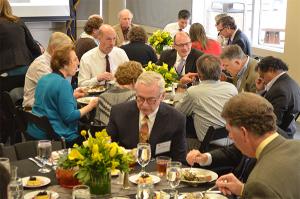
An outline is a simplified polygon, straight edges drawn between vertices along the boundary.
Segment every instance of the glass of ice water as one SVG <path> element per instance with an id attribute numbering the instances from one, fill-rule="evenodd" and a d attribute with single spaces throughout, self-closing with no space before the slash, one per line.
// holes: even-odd
<path id="1" fill-rule="evenodd" d="M 151 147 L 149 143 L 138 143 L 137 148 L 137 160 L 140 165 L 141 165 L 142 169 L 141 174 L 145 173 L 145 166 L 150 162 L 151 156 Z"/>
<path id="2" fill-rule="evenodd" d="M 11 167 L 11 180 L 7 187 L 8 195 L 8 199 L 22 199 L 23 197 L 23 186 L 22 179 L 17 176 L 17 169 L 19 168 L 13 165 Z"/>
<path id="3" fill-rule="evenodd" d="M 177 194 L 176 187 L 180 184 L 181 178 L 181 170 L 182 164 L 180 162 L 174 161 L 170 161 L 172 162 L 167 163 L 167 172 L 166 176 L 169 183 L 172 189 L 172 193 L 171 191 L 170 195 L 175 197 Z"/>
<path id="4" fill-rule="evenodd" d="M 89 186 L 85 185 L 77 185 L 79 186 L 74 186 L 73 188 L 72 195 L 72 199 L 90 199 L 91 197 L 90 193 L 90 189 Z"/>
<path id="5" fill-rule="evenodd" d="M 41 161 L 42 159 L 43 167 L 38 170 L 41 173 L 49 173 L 51 171 L 50 169 L 46 167 L 46 163 L 49 159 L 51 157 L 52 149 L 51 141 L 47 140 L 40 140 L 38 143 L 37 148 L 38 152 L 37 154 Z"/>

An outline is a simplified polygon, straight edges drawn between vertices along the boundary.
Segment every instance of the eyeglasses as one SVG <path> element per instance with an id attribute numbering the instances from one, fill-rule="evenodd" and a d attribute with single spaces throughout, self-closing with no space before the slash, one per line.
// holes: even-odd
<path id="1" fill-rule="evenodd" d="M 149 105 L 153 105 L 157 103 L 157 102 L 161 96 L 161 93 L 159 96 L 155 98 L 156 97 L 146 98 L 140 96 L 136 96 L 136 99 L 137 103 L 142 104 L 146 101 Z"/>
<path id="2" fill-rule="evenodd" d="M 224 27 L 220 30 L 218 30 L 219 35 L 226 27 Z"/>
<path id="3" fill-rule="evenodd" d="M 191 40 L 190 42 L 180 44 L 176 44 L 176 43 L 174 44 L 179 47 L 189 46 L 191 44 Z"/>

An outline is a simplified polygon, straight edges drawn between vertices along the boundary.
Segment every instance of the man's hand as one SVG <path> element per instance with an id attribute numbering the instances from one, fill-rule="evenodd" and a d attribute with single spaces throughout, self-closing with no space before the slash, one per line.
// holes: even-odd
<path id="1" fill-rule="evenodd" d="M 97 75 L 97 80 L 100 81 L 104 81 L 102 80 L 108 81 L 113 80 L 113 74 L 108 72 L 103 72 L 105 73 L 101 73 Z"/>
<path id="2" fill-rule="evenodd" d="M 257 78 L 255 82 L 256 84 L 256 89 L 257 91 L 261 91 L 265 90 L 265 85 L 266 85 L 263 79 L 262 78 L 258 78 L 258 80 Z"/>
<path id="3" fill-rule="evenodd" d="M 240 196 L 242 193 L 242 189 L 243 191 L 244 184 L 240 181 L 231 173 L 222 176 L 217 179 L 216 184 L 221 192 L 225 195 L 230 195 L 234 194 L 238 196 Z"/>
<path id="4" fill-rule="evenodd" d="M 198 78 L 198 73 L 190 73 L 190 72 L 186 74 L 181 77 L 180 82 L 181 84 L 185 84 L 192 83 L 196 78 L 197 76 Z"/>
<path id="5" fill-rule="evenodd" d="M 200 151 L 196 150 L 191 150 L 187 155 L 186 159 L 189 165 L 194 165 L 194 163 L 203 164 L 207 162 L 208 158 L 206 154 L 202 154 Z"/>
<path id="6" fill-rule="evenodd" d="M 73 93 L 73 96 L 77 99 L 85 96 L 88 94 L 84 91 L 85 90 L 79 87 L 75 89 Z"/>

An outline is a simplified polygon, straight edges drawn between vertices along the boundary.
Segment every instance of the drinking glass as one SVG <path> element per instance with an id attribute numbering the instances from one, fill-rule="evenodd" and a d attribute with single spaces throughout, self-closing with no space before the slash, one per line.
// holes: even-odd
<path id="1" fill-rule="evenodd" d="M 51 156 L 52 148 L 51 141 L 47 140 L 40 140 L 38 143 L 37 149 L 38 151 L 38 156 L 42 162 L 43 166 L 43 167 L 38 170 L 41 173 L 49 173 L 51 170 L 48 168 L 46 168 L 46 163 L 49 159 Z"/>
<path id="2" fill-rule="evenodd" d="M 182 164 L 179 162 L 174 161 L 167 163 L 167 179 L 172 189 L 170 195 L 173 196 L 175 199 L 177 194 L 176 187 L 180 184 L 181 176 L 181 168 Z"/>
<path id="3" fill-rule="evenodd" d="M 73 188 L 72 195 L 72 199 L 90 199 L 91 197 L 90 190 L 89 186 L 85 185 L 77 185 L 79 186 L 74 186 Z"/>
<path id="4" fill-rule="evenodd" d="M 160 175 L 161 177 L 166 175 L 167 163 L 171 162 L 171 158 L 166 156 L 160 156 L 156 157 L 156 166 L 159 177 Z"/>
<path id="5" fill-rule="evenodd" d="M 145 171 L 144 167 L 150 162 L 151 156 L 151 147 L 149 143 L 138 143 L 137 148 L 137 160 L 138 162 L 141 166 L 142 167 L 141 174 L 144 174 L 145 172 Z"/>
<path id="6" fill-rule="evenodd" d="M 10 171 L 10 163 L 9 158 L 1 157 L 0 160 L 0 164 L 2 164 L 8 171 L 9 173 Z"/>
<path id="7" fill-rule="evenodd" d="M 23 197 L 23 186 L 22 179 L 17 176 L 17 169 L 19 168 L 13 165 L 11 167 L 11 180 L 7 187 L 8 194 L 8 198 L 17 199 L 22 199 Z"/>
<path id="8" fill-rule="evenodd" d="M 154 184 L 140 183 L 142 184 L 138 184 L 137 190 L 136 199 L 147 199 L 154 198 L 153 185 Z"/>

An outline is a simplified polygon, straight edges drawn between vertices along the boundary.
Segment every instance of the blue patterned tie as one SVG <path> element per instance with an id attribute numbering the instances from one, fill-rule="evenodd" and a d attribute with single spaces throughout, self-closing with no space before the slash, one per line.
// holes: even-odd
<path id="1" fill-rule="evenodd" d="M 185 64 L 185 60 L 183 59 L 182 58 L 176 69 L 178 75 L 181 75 L 183 69 Z"/>

